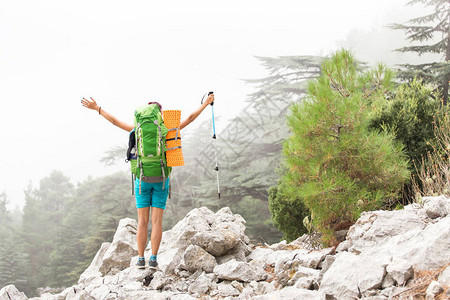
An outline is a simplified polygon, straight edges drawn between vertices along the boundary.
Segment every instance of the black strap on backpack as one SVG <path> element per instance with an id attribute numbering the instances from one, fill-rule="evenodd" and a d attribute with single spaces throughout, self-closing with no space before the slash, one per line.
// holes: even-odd
<path id="1" fill-rule="evenodd" d="M 136 152 L 136 142 L 135 131 L 134 129 L 130 132 L 129 137 L 128 148 L 127 150 L 125 162 L 128 162 L 133 159 L 137 159 Z M 131 179 L 132 183 L 132 195 L 134 195 L 134 185 L 135 175 L 132 173 Z"/>

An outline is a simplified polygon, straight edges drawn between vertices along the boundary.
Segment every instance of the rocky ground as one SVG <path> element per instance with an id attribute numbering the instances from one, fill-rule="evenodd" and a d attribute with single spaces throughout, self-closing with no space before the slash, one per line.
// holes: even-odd
<path id="1" fill-rule="evenodd" d="M 77 285 L 67 288 L 58 294 L 44 293 L 32 300 L 146 299 L 324 299 L 413 299 L 414 295 L 422 295 L 422 299 L 450 299 L 450 198 L 442 197 L 423 198 L 423 205 L 415 204 L 407 206 L 403 210 L 365 212 L 348 232 L 345 240 L 335 249 L 329 248 L 312 250 L 309 239 L 306 235 L 291 243 L 283 242 L 269 246 L 255 246 L 250 244 L 245 232 L 245 221 L 240 215 L 232 213 L 229 208 L 223 208 L 215 213 L 204 207 L 193 210 L 171 230 L 164 232 L 161 247 L 158 254 L 159 268 L 156 272 L 136 269 L 135 264 L 137 259 L 136 236 L 137 222 L 132 219 L 122 219 L 112 242 L 103 244 L 89 267 L 81 276 Z M 27 299 L 25 295 L 17 290 L 12 284 L 0 289 L 0 300 Z M 148 258 L 151 249 L 146 249 Z"/>

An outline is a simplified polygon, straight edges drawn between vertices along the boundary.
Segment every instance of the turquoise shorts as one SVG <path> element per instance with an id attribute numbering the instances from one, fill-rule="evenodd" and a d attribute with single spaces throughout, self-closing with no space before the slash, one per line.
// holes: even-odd
<path id="1" fill-rule="evenodd" d="M 165 209 L 167 200 L 169 193 L 169 178 L 167 178 L 163 190 L 163 182 L 154 183 L 140 182 L 139 178 L 135 180 L 135 194 L 136 204 L 137 208 L 154 207 Z M 141 191 L 139 194 L 139 184 L 141 184 Z"/>

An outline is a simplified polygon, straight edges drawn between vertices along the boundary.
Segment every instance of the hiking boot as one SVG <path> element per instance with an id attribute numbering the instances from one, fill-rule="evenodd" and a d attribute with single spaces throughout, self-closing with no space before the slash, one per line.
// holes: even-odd
<path id="1" fill-rule="evenodd" d="M 145 269 L 145 260 L 141 259 L 138 259 L 137 264 L 136 262 L 136 266 L 139 268 L 137 269 Z"/>
<path id="2" fill-rule="evenodd" d="M 157 268 L 158 264 L 156 260 L 149 260 L 149 267 L 150 269 L 154 269 L 155 270 Z"/>

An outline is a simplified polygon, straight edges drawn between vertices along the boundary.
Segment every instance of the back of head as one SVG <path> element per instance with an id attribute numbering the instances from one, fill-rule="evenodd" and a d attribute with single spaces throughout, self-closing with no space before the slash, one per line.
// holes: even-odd
<path id="1" fill-rule="evenodd" d="M 149 102 L 148 105 L 155 104 L 159 107 L 160 111 L 162 111 L 162 105 L 160 103 L 153 101 L 154 102 Z"/>

